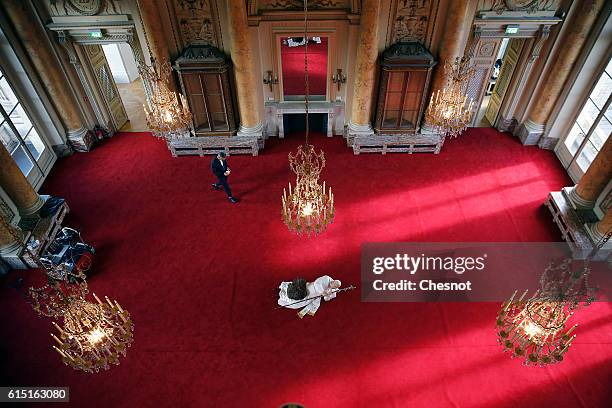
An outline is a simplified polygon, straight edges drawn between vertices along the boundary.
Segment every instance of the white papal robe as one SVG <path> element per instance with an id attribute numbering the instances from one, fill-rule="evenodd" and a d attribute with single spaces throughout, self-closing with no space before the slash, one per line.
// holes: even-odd
<path id="1" fill-rule="evenodd" d="M 298 315 L 301 318 L 308 314 L 312 316 L 316 313 L 320 306 L 321 302 L 321 297 L 316 297 L 323 295 L 323 299 L 328 301 L 336 297 L 336 292 L 329 285 L 335 280 L 329 276 L 325 275 L 316 279 L 314 282 L 308 282 L 306 287 L 308 293 L 306 297 L 306 300 L 300 301 L 289 298 L 287 294 L 287 288 L 291 282 L 282 282 L 279 287 L 279 295 L 278 304 L 281 306 L 293 309 L 301 309 Z M 308 299 L 315 297 L 317 299 Z"/>

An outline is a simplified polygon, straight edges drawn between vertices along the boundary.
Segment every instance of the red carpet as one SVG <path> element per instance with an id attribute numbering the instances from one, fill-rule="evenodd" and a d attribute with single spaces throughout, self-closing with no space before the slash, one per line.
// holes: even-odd
<path id="1" fill-rule="evenodd" d="M 292 311 L 275 309 L 278 282 L 300 275 L 310 279 L 325 274 L 359 286 L 360 244 L 365 241 L 558 241 L 561 237 L 542 204 L 548 192 L 571 184 L 553 152 L 522 146 L 516 139 L 489 129 L 478 129 L 446 144 L 440 155 L 353 155 L 342 138 L 313 137 L 316 145 L 325 149 L 329 165 L 322 174 L 335 193 L 337 212 L 335 223 L 321 236 L 311 239 L 293 237 L 280 220 L 280 194 L 291 177 L 286 156 L 302 140 L 293 134 L 281 141 L 270 139 L 260 157 L 231 156 L 231 185 L 242 202 L 231 206 L 220 192 L 210 191 L 209 158 L 192 157 L 172 158 L 164 143 L 144 134 L 119 134 L 91 152 L 60 160 L 42 191 L 66 198 L 72 210 L 66 224 L 79 228 L 99 252 L 89 281 L 92 292 L 116 299 L 131 312 L 135 325 L 135 342 L 120 365 L 100 374 L 79 373 L 63 365 L 51 346 L 51 322 L 37 317 L 16 291 L 4 283 L 0 295 L 0 337 L 2 385 L 69 386 L 73 407 L 276 407 L 291 400 L 309 407 L 610 407 L 612 370 L 612 307 L 606 303 L 594 304 L 576 314 L 578 337 L 562 364 L 547 368 L 525 367 L 500 351 L 493 326 L 499 304 L 361 304 L 357 290 L 322 305 L 316 317 L 299 320 Z"/>
<path id="2" fill-rule="evenodd" d="M 281 44 L 282 65 L 283 73 L 283 89 L 285 95 L 305 95 L 304 72 L 304 46 L 290 47 L 285 44 Z M 308 42 L 308 58 L 309 90 L 311 95 L 326 95 L 327 77 L 328 37 L 321 37 L 321 43 Z"/>

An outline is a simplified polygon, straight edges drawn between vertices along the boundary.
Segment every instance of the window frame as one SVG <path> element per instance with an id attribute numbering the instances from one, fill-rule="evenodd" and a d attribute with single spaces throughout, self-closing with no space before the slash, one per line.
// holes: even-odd
<path id="1" fill-rule="evenodd" d="M 41 166 L 40 162 L 46 161 L 47 155 L 51 148 L 42 136 L 41 130 L 38 127 L 35 120 L 32 120 L 32 117 L 15 88 L 11 83 L 11 79 L 7 75 L 3 67 L 0 67 L 0 80 L 4 79 L 12 92 L 17 102 L 8 113 L 0 103 L 0 127 L 6 123 L 16 138 L 18 142 L 17 146 L 9 152 L 12 158 L 14 152 L 20 149 L 26 154 L 32 165 L 25 176 L 31 183 L 33 178 L 37 179 L 46 175 L 45 171 Z M 30 127 L 24 138 L 15 125 L 11 116 L 18 108 L 20 107 L 30 123 Z M 26 140 L 33 130 L 35 131 L 44 148 L 37 159 L 26 145 Z"/>
<path id="2" fill-rule="evenodd" d="M 563 137 L 561 139 L 556 150 L 559 158 L 564 167 L 572 179 L 576 182 L 585 174 L 592 161 L 583 169 L 579 162 L 583 157 L 583 153 L 590 144 L 597 153 L 600 151 L 591 140 L 592 136 L 602 120 L 606 120 L 612 124 L 612 115 L 608 114 L 609 109 L 612 104 L 612 88 L 605 102 L 600 109 L 593 98 L 593 94 L 597 86 L 606 75 L 612 82 L 612 56 L 608 55 L 607 63 L 601 69 L 590 87 L 586 96 L 581 104 Z M 598 112 L 589 128 L 585 131 L 584 127 L 579 121 L 581 116 L 589 103 L 593 105 Z M 572 149 L 566 144 L 572 133 L 572 129 L 577 126 L 580 130 L 583 138 L 579 145 L 573 154 Z"/>

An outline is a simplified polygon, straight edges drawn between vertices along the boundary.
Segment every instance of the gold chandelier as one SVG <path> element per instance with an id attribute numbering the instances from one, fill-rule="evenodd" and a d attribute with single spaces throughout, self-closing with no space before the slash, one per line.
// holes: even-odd
<path id="1" fill-rule="evenodd" d="M 84 300 L 88 292 L 88 287 L 85 274 L 79 269 L 71 275 L 75 281 L 69 279 L 69 274 L 58 270 L 61 266 L 53 267 L 44 263 L 23 243 L 24 250 L 46 273 L 49 283 L 39 288 L 29 287 L 27 298 L 33 308 L 39 315 L 63 320 L 63 328 L 53 322 L 59 333 L 59 338 L 52 333 L 52 336 L 59 346 L 52 346 L 62 357 L 64 363 L 76 369 L 88 372 L 98 372 L 101 368 L 108 369 L 110 364 L 119 364 L 119 355 L 124 356 L 133 339 L 133 325 L 129 313 L 123 309 L 118 302 L 112 302 L 106 297 L 107 304 L 103 303 L 94 295 L 98 305 Z M 14 228 L 0 216 L 0 222 L 18 243 L 23 241 Z"/>
<path id="2" fill-rule="evenodd" d="M 282 217 L 289 229 L 299 234 L 306 233 L 307 235 L 320 233 L 333 221 L 334 211 L 333 194 L 330 186 L 328 194 L 326 191 L 325 180 L 321 186 L 318 181 L 320 173 L 325 164 L 325 160 L 323 151 L 316 153 L 313 145 L 306 144 L 299 147 L 295 155 L 289 154 L 290 167 L 296 175 L 295 189 L 289 182 L 289 195 L 284 188 L 282 199 Z"/>
<path id="3" fill-rule="evenodd" d="M 521 298 L 514 300 L 516 293 L 508 301 L 503 304 L 496 321 L 498 341 L 504 348 L 504 352 L 511 352 L 513 358 L 524 358 L 524 365 L 536 365 L 543 366 L 560 362 L 576 336 L 571 334 L 577 326 L 566 327 L 567 321 L 573 314 L 568 303 L 550 300 L 537 294 L 527 300 L 523 300 L 527 293 L 526 290 Z"/>
<path id="4" fill-rule="evenodd" d="M 304 0 L 304 34 L 305 96 L 305 142 L 303 146 L 299 146 L 295 154 L 289 154 L 289 162 L 291 170 L 296 174 L 295 189 L 289 182 L 289 194 L 284 188 L 282 199 L 282 218 L 289 230 L 300 235 L 304 233 L 309 236 L 324 231 L 333 220 L 335 212 L 332 189 L 326 190 L 325 181 L 320 185 L 319 180 L 321 171 L 325 165 L 325 159 L 323 150 L 316 154 L 314 146 L 309 144 L 309 90 L 308 67 L 308 21 L 307 17 L 308 9 L 307 0 Z"/>
<path id="5" fill-rule="evenodd" d="M 475 71 L 470 61 L 469 57 L 457 57 L 452 65 L 448 60 L 444 67 L 447 78 L 446 86 L 432 95 L 425 117 L 427 123 L 444 136 L 455 137 L 462 133 L 466 129 L 472 118 L 472 111 L 474 102 L 472 98 L 468 98 L 466 93 L 468 80 L 473 76 Z"/>
<path id="6" fill-rule="evenodd" d="M 81 298 L 71 303 L 62 315 L 63 323 L 61 327 L 56 322 L 52 323 L 59 333 L 59 337 L 54 334 L 50 334 L 57 343 L 53 347 L 61 356 L 63 362 L 77 370 L 93 373 L 102 369 L 109 370 L 110 364 L 119 365 L 119 356 L 125 356 L 133 340 L 133 331 L 134 327 L 128 312 L 121 307 L 118 302 L 112 301 L 105 297 L 106 303 L 104 303 L 94 294 L 97 303 L 89 302 Z"/>
<path id="7" fill-rule="evenodd" d="M 540 289 L 529 300 L 524 300 L 527 291 L 516 301 L 516 290 L 508 301 L 503 304 L 496 320 L 496 326 L 498 341 L 504 348 L 504 352 L 511 352 L 513 358 L 517 357 L 524 358 L 524 364 L 544 366 L 561 362 L 576 336 L 572 334 L 578 324 L 568 327 L 566 323 L 578 307 L 590 305 L 597 297 L 598 288 L 590 284 L 589 280 L 591 273 L 590 261 L 612 236 L 612 228 L 602 238 L 586 258 L 582 267 L 577 270 L 572 269 L 573 258 L 568 258 L 557 264 L 552 261 L 548 264 L 540 278 Z"/>
<path id="8" fill-rule="evenodd" d="M 83 280 L 72 284 L 65 281 L 53 281 L 39 288 L 30 287 L 28 291 L 28 300 L 35 312 L 42 316 L 54 318 L 60 318 L 72 304 L 79 300 L 84 299 L 88 293 L 88 287 L 86 281 Z"/>
<path id="9" fill-rule="evenodd" d="M 154 61 L 151 67 L 142 64 L 139 68 L 140 73 L 143 79 L 148 86 L 149 94 L 147 99 L 147 103 L 143 105 L 146 117 L 147 124 L 152 131 L 154 135 L 168 139 L 182 135 L 191 127 L 192 115 L 190 111 L 185 97 L 179 93 L 178 99 L 176 93 L 170 90 L 168 84 L 171 78 L 172 70 L 169 61 L 160 64 Z"/>
<path id="10" fill-rule="evenodd" d="M 113 302 L 106 298 L 107 303 L 102 303 L 94 293 L 97 304 L 84 300 L 88 292 L 87 284 L 84 280 L 78 283 L 70 284 L 66 281 L 56 281 L 39 288 L 30 288 L 28 295 L 34 309 L 40 315 L 64 321 L 61 327 L 55 322 L 51 322 L 59 333 L 59 337 L 52 334 L 53 339 L 59 344 L 52 346 L 61 356 L 64 363 L 78 370 L 89 372 L 97 372 L 101 369 L 109 370 L 110 364 L 118 365 L 120 355 L 125 356 L 128 348 L 133 340 L 133 331 L 134 327 L 128 312 L 121 307 L 117 301 Z"/>

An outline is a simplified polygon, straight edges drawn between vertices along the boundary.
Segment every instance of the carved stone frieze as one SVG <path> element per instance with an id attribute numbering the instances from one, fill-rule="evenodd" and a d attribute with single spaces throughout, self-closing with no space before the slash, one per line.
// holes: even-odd
<path id="1" fill-rule="evenodd" d="M 431 20 L 436 17 L 432 15 L 434 3 L 438 3 L 434 0 L 398 0 L 395 4 L 395 10 L 391 40 L 391 43 L 399 42 L 416 41 L 426 44 L 428 39 L 428 34 Z"/>
<path id="2" fill-rule="evenodd" d="M 215 24 L 215 14 L 213 8 L 212 0 L 173 0 L 176 17 L 178 24 L 179 34 L 184 46 L 191 44 L 207 44 L 219 46 Z"/>

